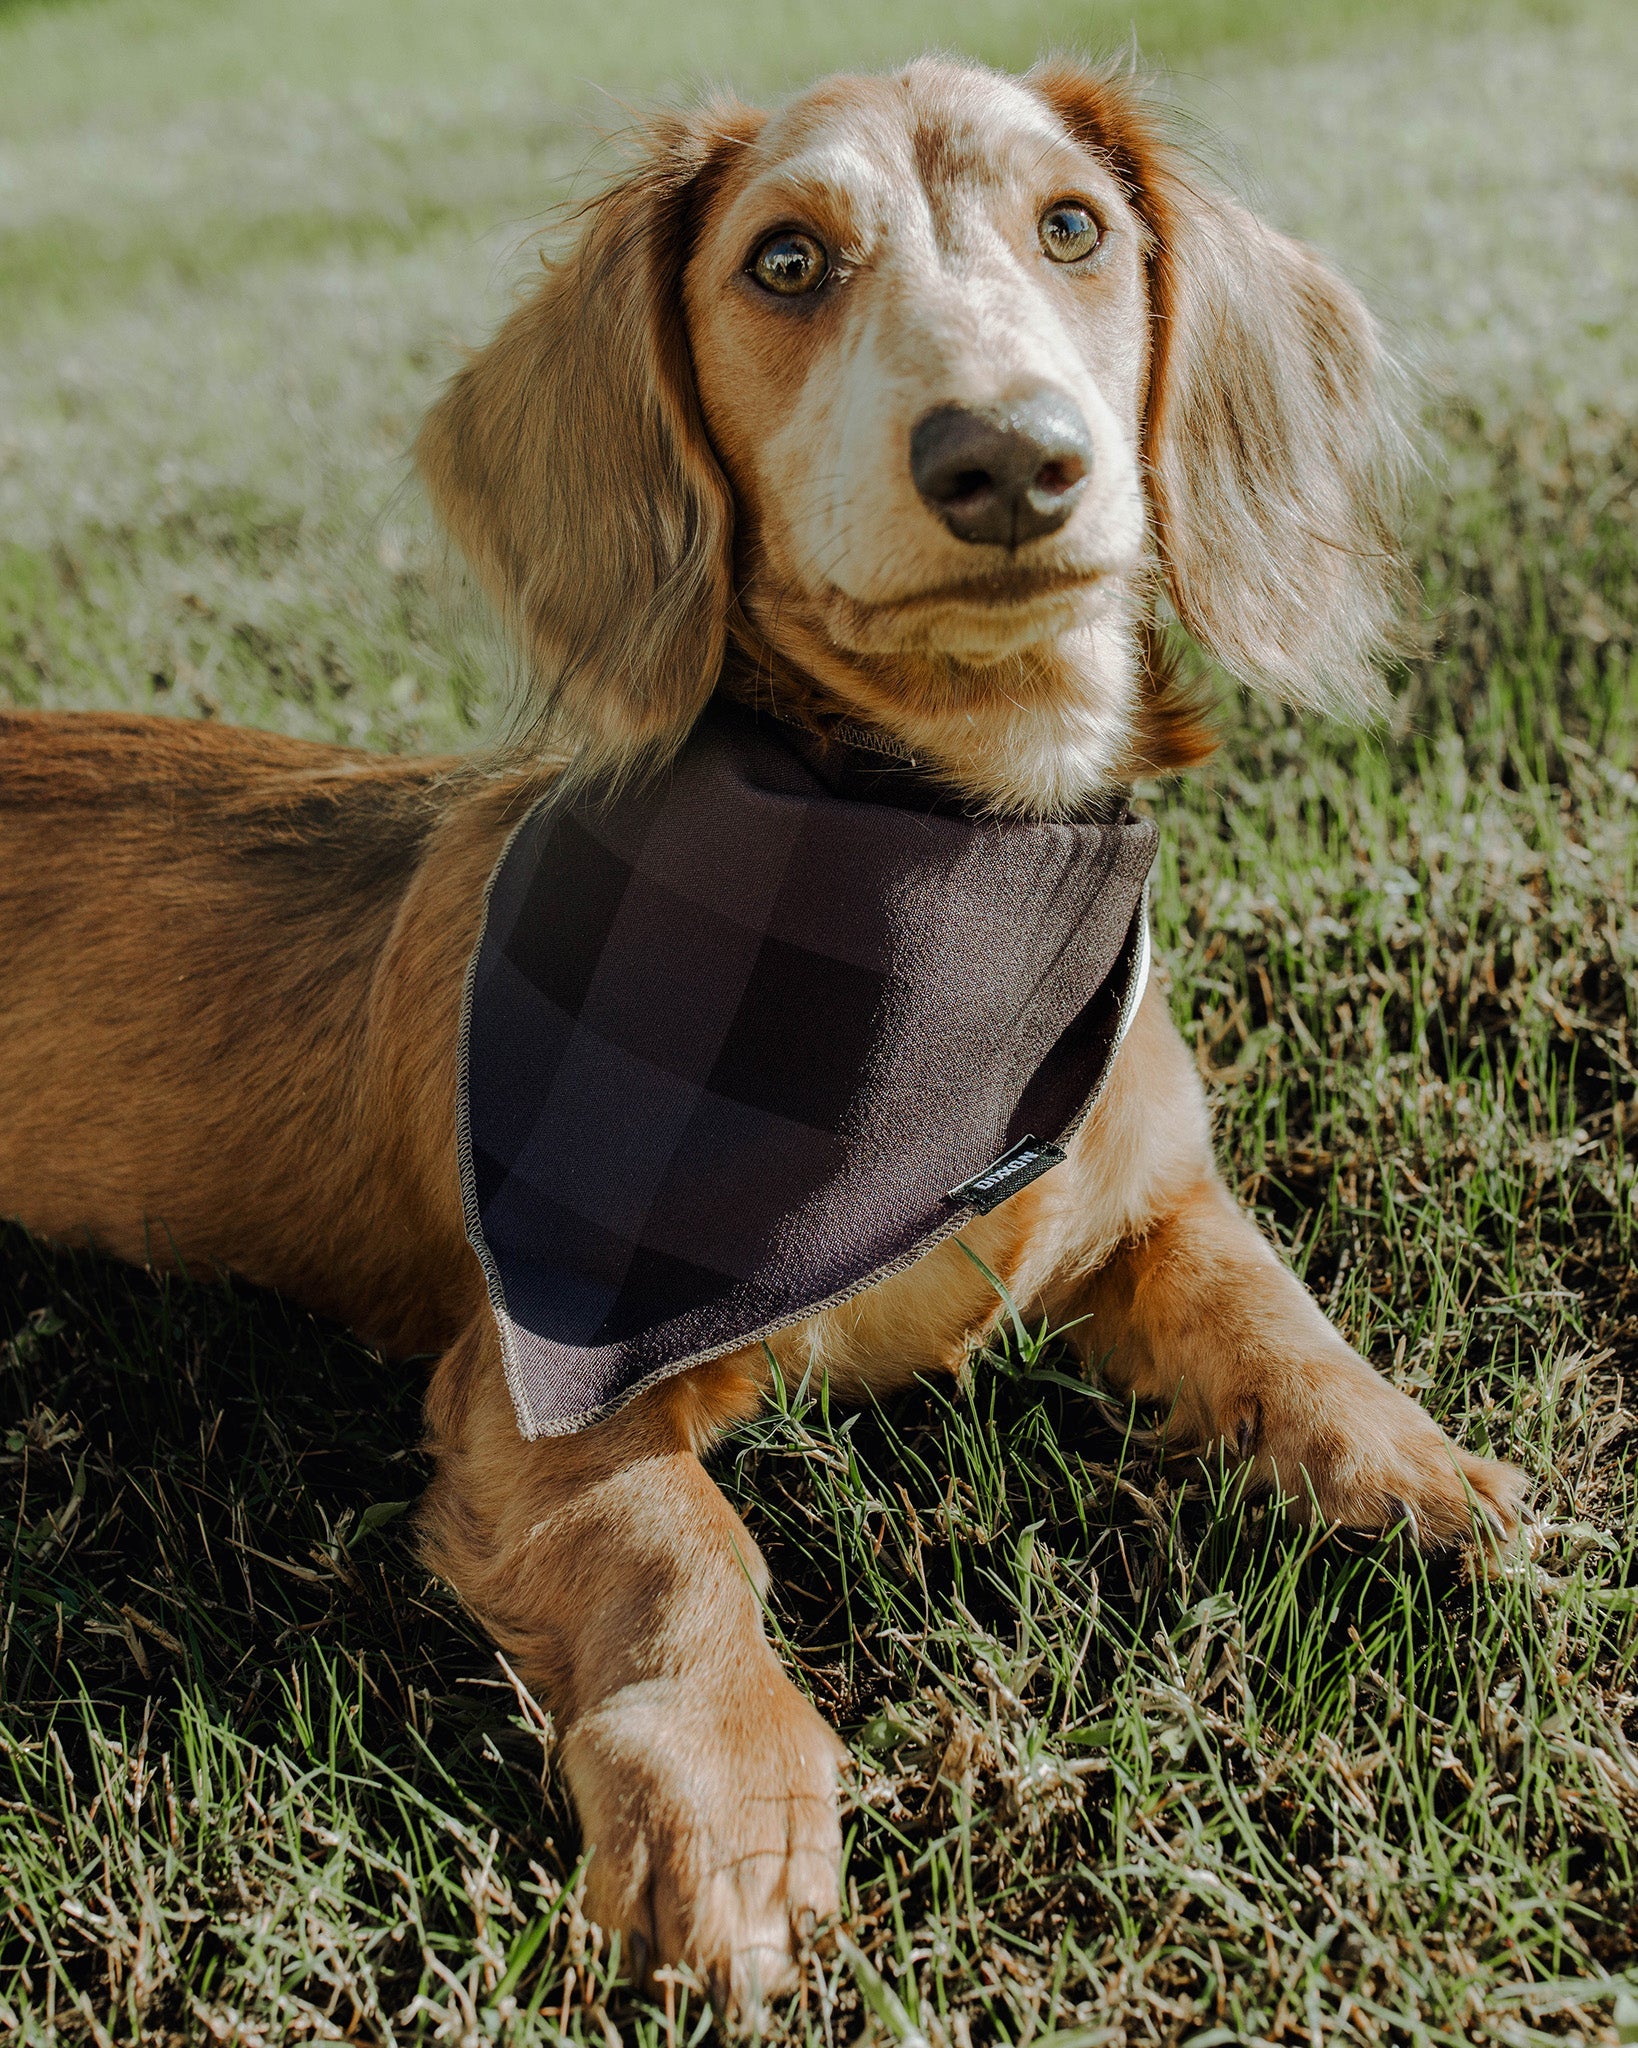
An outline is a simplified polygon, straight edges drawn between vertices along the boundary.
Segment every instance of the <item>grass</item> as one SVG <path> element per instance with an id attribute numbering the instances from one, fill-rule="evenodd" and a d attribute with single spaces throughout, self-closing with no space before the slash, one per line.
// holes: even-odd
<path id="1" fill-rule="evenodd" d="M 1429 626 L 1392 735 L 1351 735 L 1231 703 L 1224 754 L 1194 782 L 1148 792 L 1164 830 L 1155 920 L 1178 1014 L 1214 1087 L 1228 1170 L 1342 1327 L 1466 1443 L 1525 1464 L 1546 1532 L 1539 1557 L 1484 1579 L 1377 1544 L 1317 1543 L 1216 1469 L 1162 1467 L 1136 1419 L 1075 1377 L 1051 1342 L 1021 1330 L 960 1389 L 924 1389 L 868 1415 L 801 1404 L 736 1434 L 717 1466 L 773 1564 L 787 1654 L 853 1750 L 846 1938 L 774 2027 L 777 2040 L 927 2043 L 1614 2041 L 1638 2030 L 1638 1506 L 1626 1375 L 1638 1368 L 1634 1118 L 1638 968 L 1638 207 L 1638 30 L 1616 5 L 1351 11 L 1168 0 L 1140 21 L 1278 217 L 1336 250 L 1420 348 L 1434 458 L 1415 530 Z M 521 242 L 583 161 L 582 79 L 645 91 L 682 72 L 734 68 L 750 85 L 937 37 L 1019 62 L 1042 34 L 1123 35 L 1127 16 L 959 1 L 952 11 L 447 7 L 336 0 L 321 13 L 167 0 L 79 0 L 0 10 L 0 702 L 138 705 L 398 748 L 478 744 L 504 716 L 504 662 L 449 594 L 401 460 L 419 406 L 504 300 Z M 709 2020 L 685 1985 L 657 2004 L 618 1990 L 575 1902 L 580 1845 L 551 1765 L 552 1729 L 413 1556 L 404 1511 L 421 1486 L 417 1380 L 282 1302 L 54 1252 L 0 1236 L 0 2022 L 22 2041 L 696 2041 Z"/>

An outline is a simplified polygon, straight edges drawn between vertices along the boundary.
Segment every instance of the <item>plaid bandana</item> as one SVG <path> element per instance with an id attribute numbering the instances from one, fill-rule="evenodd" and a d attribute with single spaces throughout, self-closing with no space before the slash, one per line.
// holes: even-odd
<path id="1" fill-rule="evenodd" d="M 607 1415 L 656 1380 L 757 1341 L 869 1287 L 1054 1165 L 1096 1098 L 1148 971 L 1147 884 L 1157 833 L 1125 809 L 1073 824 L 966 817 L 914 765 L 716 704 L 666 774 L 614 798 L 547 797 L 524 819 L 497 863 L 468 980 L 460 1047 L 459 1146 L 467 1233 L 485 1271 L 520 1427 L 527 1438 L 571 1433 Z"/>

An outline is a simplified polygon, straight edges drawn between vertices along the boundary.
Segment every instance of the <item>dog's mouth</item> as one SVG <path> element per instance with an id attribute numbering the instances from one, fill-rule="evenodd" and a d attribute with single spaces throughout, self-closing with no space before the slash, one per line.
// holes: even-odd
<path id="1" fill-rule="evenodd" d="M 856 598 L 833 584 L 821 598 L 828 631 L 838 644 L 878 656 L 896 652 L 995 661 L 1089 623 L 1100 611 L 1120 577 L 1110 565 L 1031 566 L 1003 563 L 967 576 L 868 599 Z"/>
<path id="2" fill-rule="evenodd" d="M 1102 566 L 1079 566 L 1045 570 L 1021 565 L 1002 565 L 980 574 L 873 600 L 864 608 L 881 612 L 912 613 L 950 606 L 1000 608 L 1027 606 L 1064 593 L 1088 591 L 1105 580 L 1110 572 Z"/>

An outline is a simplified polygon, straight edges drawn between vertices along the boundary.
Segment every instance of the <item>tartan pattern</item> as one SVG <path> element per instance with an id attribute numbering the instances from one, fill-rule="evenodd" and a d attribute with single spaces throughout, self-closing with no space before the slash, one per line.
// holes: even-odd
<path id="1" fill-rule="evenodd" d="M 520 825 L 496 869 L 469 978 L 461 1048 L 461 1165 L 469 1237 L 484 1265 L 522 1432 L 530 1437 L 585 1427 L 664 1374 L 755 1340 L 909 1261 L 973 1213 L 947 1194 L 1029 1132 L 1059 1140 L 1077 1123 L 1109 1062 L 1146 945 L 1144 897 L 1155 831 L 1131 816 L 1073 825 L 1010 824 L 949 814 L 917 773 L 714 706 L 665 777 L 601 803 L 545 800 Z"/>

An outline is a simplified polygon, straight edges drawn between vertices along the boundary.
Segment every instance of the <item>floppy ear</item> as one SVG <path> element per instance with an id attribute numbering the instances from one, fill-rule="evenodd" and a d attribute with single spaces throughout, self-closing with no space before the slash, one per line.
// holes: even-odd
<path id="1" fill-rule="evenodd" d="M 1184 624 L 1232 673 L 1290 699 L 1344 711 L 1377 707 L 1385 698 L 1374 662 L 1389 647 L 1403 573 L 1397 538 L 1405 445 L 1384 389 L 1384 365 L 1375 326 L 1359 297 L 1308 248 L 1270 229 L 1200 177 L 1128 78 L 1053 64 L 1032 80 L 1078 139 L 1111 162 L 1147 229 L 1151 333 L 1145 444 L 1157 544 L 1172 603 Z"/>
<path id="2" fill-rule="evenodd" d="M 680 742 L 716 684 L 723 657 L 730 589 L 732 501 L 700 420 L 682 308 L 682 275 L 697 221 L 733 148 L 753 136 L 762 117 L 742 107 L 718 104 L 691 118 L 663 117 L 644 132 L 641 162 L 590 206 L 579 240 L 449 385 L 422 427 L 415 454 L 432 502 L 522 643 L 543 700 L 542 734 L 589 766 L 626 764 Z"/>

